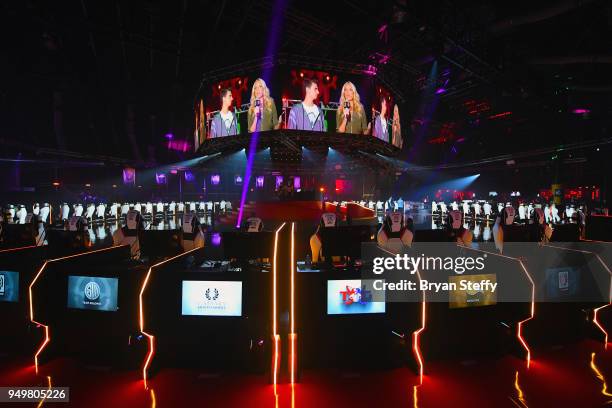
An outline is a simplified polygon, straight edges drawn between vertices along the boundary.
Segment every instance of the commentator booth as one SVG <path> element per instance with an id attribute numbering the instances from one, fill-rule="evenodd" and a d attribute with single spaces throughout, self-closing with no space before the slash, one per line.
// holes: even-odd
<path id="1" fill-rule="evenodd" d="M 146 348 L 138 342 L 138 293 L 147 269 L 131 259 L 129 245 L 122 245 L 48 261 L 31 283 L 31 321 L 46 330 L 46 341 L 40 346 L 34 360 L 37 365 L 54 357 L 61 356 L 73 357 L 82 363 L 118 367 L 130 367 L 141 362 Z"/>
<path id="2" fill-rule="evenodd" d="M 522 265 L 519 259 L 501 255 L 495 252 L 444 242 L 414 242 L 412 253 L 423 259 L 419 272 L 421 280 L 427 284 L 425 296 L 427 303 L 426 323 L 419 335 L 419 343 L 425 360 L 502 355 L 508 353 L 514 354 L 522 358 L 528 358 L 528 347 L 520 338 L 520 323 L 531 317 L 532 292 L 533 286 L 529 273 Z"/>
<path id="3" fill-rule="evenodd" d="M 369 227 L 339 227 L 322 229 L 323 256 L 327 259 L 332 256 L 343 256 L 360 262 L 351 262 L 341 268 L 325 263 L 309 267 L 302 262 L 297 263 L 295 278 L 295 331 L 298 341 L 298 375 L 302 369 L 319 368 L 335 368 L 355 370 L 386 369 L 408 365 L 418 371 L 418 366 L 412 345 L 412 335 L 421 325 L 421 303 L 420 292 L 413 293 L 414 298 L 397 300 L 375 287 L 375 281 L 400 281 L 400 277 L 390 272 L 386 275 L 373 274 L 372 261 L 375 257 L 390 255 L 372 242 L 372 232 Z M 401 279 L 416 280 L 415 276 L 401 276 Z"/>
<path id="4" fill-rule="evenodd" d="M 0 319 L 2 323 L 2 334 L 0 338 L 0 358 L 17 355 L 29 355 L 44 338 L 44 333 L 36 329 L 31 323 L 29 317 L 28 286 L 45 261 L 46 255 L 46 248 L 41 246 L 31 246 L 6 250 L 0 250 Z"/>
<path id="5" fill-rule="evenodd" d="M 264 263 L 256 261 L 272 257 L 274 233 L 265 231 L 257 233 L 227 232 L 210 232 L 206 234 L 204 247 L 190 250 L 152 266 L 147 279 L 141 289 L 141 332 L 150 342 L 150 357 L 145 360 L 143 374 L 145 380 L 150 377 L 161 367 L 188 367 L 204 371 L 235 370 L 264 374 L 270 367 L 272 302 L 271 295 L 271 273 Z"/>

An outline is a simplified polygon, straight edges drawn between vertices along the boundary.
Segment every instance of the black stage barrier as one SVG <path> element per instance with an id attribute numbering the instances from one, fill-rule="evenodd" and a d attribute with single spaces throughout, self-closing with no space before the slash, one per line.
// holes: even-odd
<path id="1" fill-rule="evenodd" d="M 211 255 L 206 247 L 191 251 L 152 267 L 148 281 L 142 292 L 143 334 L 154 339 L 155 348 L 147 372 L 149 377 L 161 367 L 185 367 L 196 368 L 203 371 L 236 370 L 258 373 L 263 373 L 270 367 L 271 333 L 271 272 L 265 272 L 260 266 L 246 262 L 223 267 L 211 267 L 210 258 L 218 258 L 219 251 Z M 273 248 L 269 247 L 266 256 L 270 257 Z M 259 233 L 253 233 L 254 240 Z"/>
<path id="2" fill-rule="evenodd" d="M 0 249 L 6 249 L 22 247 L 26 246 L 37 245 L 39 229 L 39 225 L 36 221 L 31 223 L 21 224 L 9 224 L 5 223 L 1 226 L 0 231 L 2 232 L 0 242 Z"/>
<path id="3" fill-rule="evenodd" d="M 555 225 L 553 229 L 553 233 L 551 237 L 551 242 L 576 242 L 580 241 L 580 232 L 578 224 L 563 224 L 559 225 Z"/>
<path id="4" fill-rule="evenodd" d="M 142 361 L 142 356 L 146 351 L 145 347 L 138 347 L 138 293 L 147 270 L 142 265 L 131 260 L 129 245 L 93 251 L 48 262 L 38 278 L 32 286 L 32 296 L 34 320 L 40 324 L 48 327 L 50 341 L 43 349 L 38 361 L 44 361 L 57 356 L 72 356 L 85 363 L 100 364 L 118 367 L 134 367 Z"/>
<path id="5" fill-rule="evenodd" d="M 96 242 L 91 239 L 90 230 L 78 231 L 69 231 L 62 229 L 52 228 L 48 228 L 46 232 L 46 238 L 48 249 L 48 256 L 50 259 L 57 258 L 83 252 L 96 250 L 110 247 L 113 245 L 112 238 Z"/>
<path id="6" fill-rule="evenodd" d="M 44 338 L 44 333 L 33 326 L 30 321 L 28 288 L 31 282 L 44 263 L 46 255 L 46 247 L 32 246 L 31 247 L 17 248 L 10 250 L 0 250 L 0 321 L 2 321 L 2 335 L 0 335 L 0 357 L 8 357 L 18 355 L 33 355 L 37 347 Z"/>
<path id="7" fill-rule="evenodd" d="M 585 234 L 587 239 L 594 240 L 605 241 L 609 242 L 612 241 L 612 216 L 597 215 L 587 216 L 586 224 L 585 228 L 586 228 Z"/>
<path id="8" fill-rule="evenodd" d="M 264 258 L 271 258 L 274 238 L 274 232 L 264 231 L 253 233 L 238 231 L 221 232 L 221 242 L 224 254 L 227 259 L 235 259 L 244 260 Z"/>
<path id="9" fill-rule="evenodd" d="M 152 263 L 162 260 L 162 259 L 175 256 L 179 254 L 183 251 L 181 246 L 180 239 L 181 234 L 179 229 L 163 230 L 154 230 L 148 229 L 139 231 L 140 257 L 147 260 Z"/>
<path id="10" fill-rule="evenodd" d="M 345 256 L 355 259 L 361 259 L 361 254 L 362 242 L 372 242 L 372 228 L 367 225 L 361 225 L 357 226 L 341 226 L 329 228 L 324 228 L 320 229 L 321 246 L 322 255 L 329 264 L 333 256 Z"/>

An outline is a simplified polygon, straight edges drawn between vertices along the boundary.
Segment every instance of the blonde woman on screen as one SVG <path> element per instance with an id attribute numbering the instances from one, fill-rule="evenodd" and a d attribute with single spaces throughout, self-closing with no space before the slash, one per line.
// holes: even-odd
<path id="1" fill-rule="evenodd" d="M 279 128 L 279 119 L 274 101 L 270 96 L 269 90 L 264 80 L 259 77 L 253 84 L 248 115 L 248 126 L 249 132 L 262 131 L 266 131 Z"/>
<path id="2" fill-rule="evenodd" d="M 392 138 L 392 144 L 397 147 L 401 149 L 403 144 L 403 139 L 401 133 L 401 129 L 399 111 L 397 104 L 395 106 L 394 104 L 393 115 Z"/>
<path id="3" fill-rule="evenodd" d="M 354 84 L 350 82 L 346 82 L 342 87 L 338 111 L 336 116 L 337 132 L 342 133 L 365 134 L 369 133 L 371 125 L 367 123 L 365 111 L 360 101 L 360 98 Z"/>

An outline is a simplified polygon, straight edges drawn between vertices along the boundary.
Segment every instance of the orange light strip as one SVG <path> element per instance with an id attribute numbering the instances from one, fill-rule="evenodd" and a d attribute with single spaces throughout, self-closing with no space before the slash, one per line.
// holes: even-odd
<path id="1" fill-rule="evenodd" d="M 520 403 L 525 407 L 527 407 L 526 401 L 524 395 L 524 393 L 521 388 L 519 382 L 519 375 L 518 371 L 516 371 L 515 376 L 515 380 L 514 385 L 515 389 L 517 392 L 517 397 Z"/>
<path id="2" fill-rule="evenodd" d="M 599 311 L 604 308 L 610 306 L 610 303 L 607 304 L 602 306 L 598 308 L 594 309 L 593 319 L 593 323 L 604 333 L 604 348 L 607 349 L 608 339 L 608 334 L 607 332 L 600 323 L 597 316 Z"/>
<path id="3" fill-rule="evenodd" d="M 151 387 L 150 391 L 151 401 L 151 408 L 156 408 L 156 398 L 154 390 Z"/>
<path id="4" fill-rule="evenodd" d="M 421 333 L 425 330 L 426 326 L 426 306 L 425 291 L 422 291 L 423 298 L 421 302 L 421 326 L 418 330 L 414 331 L 412 335 L 413 341 L 413 352 L 416 358 L 419 365 L 419 374 L 420 384 L 424 383 L 423 382 L 424 368 L 424 360 L 422 354 L 420 350 L 420 337 Z M 417 269 L 417 276 L 420 282 L 421 278 L 419 273 Z M 416 394 L 416 388 L 415 391 Z"/>
<path id="5" fill-rule="evenodd" d="M 294 384 L 296 379 L 296 366 L 297 358 L 296 354 L 297 350 L 297 334 L 295 331 L 295 245 L 294 241 L 295 235 L 295 223 L 292 221 L 291 228 L 291 270 L 290 284 L 291 288 L 290 323 L 290 332 L 289 336 L 290 346 L 290 380 L 291 384 Z"/>
<path id="6" fill-rule="evenodd" d="M 47 376 L 48 388 L 48 390 L 51 390 L 52 388 L 52 381 L 51 376 Z M 39 408 L 43 406 L 45 401 L 46 401 L 46 396 L 38 403 L 37 408 Z"/>
<path id="7" fill-rule="evenodd" d="M 534 318 L 535 314 L 535 284 L 530 274 L 524 264 L 520 259 L 479 249 L 475 248 L 465 247 L 467 249 L 508 259 L 517 261 L 520 265 L 531 284 L 532 285 L 531 294 L 530 316 L 522 321 L 518 322 L 517 329 L 517 338 L 527 353 L 526 362 L 527 360 L 527 368 L 531 367 L 530 366 L 531 358 L 531 351 L 529 346 L 525 340 L 522 335 L 522 328 L 525 323 Z"/>
<path id="8" fill-rule="evenodd" d="M 286 224 L 284 221 L 283 223 L 275 232 L 273 252 L 273 276 L 272 289 L 273 307 L 272 314 L 273 326 L 272 335 L 274 342 L 273 371 L 273 384 L 276 386 L 278 378 L 279 358 L 280 358 L 279 347 L 280 336 L 278 335 L 277 318 L 277 260 L 278 238 L 279 232 L 283 229 Z"/>
<path id="9" fill-rule="evenodd" d="M 45 261 L 44 263 L 35 276 L 30 284 L 28 289 L 29 293 L 29 299 L 30 321 L 35 325 L 44 327 L 45 333 L 45 339 L 36 352 L 34 356 L 34 361 L 36 372 L 38 372 L 38 360 L 39 356 L 46 347 L 50 341 L 49 330 L 49 326 L 35 320 L 34 318 L 33 295 L 32 289 L 46 267 L 50 262 L 54 262 L 77 257 L 114 249 L 119 248 L 117 246 L 110 247 L 66 256 Z"/>
<path id="10" fill-rule="evenodd" d="M 139 327 L 142 334 L 148 338 L 149 342 L 149 350 L 142 368 L 142 376 L 145 389 L 148 389 L 147 384 L 147 372 L 155 353 L 155 336 L 146 332 L 144 329 L 144 315 L 143 298 L 144 292 L 148 284 L 153 269 L 164 264 L 198 250 L 202 248 L 195 248 L 155 264 L 150 267 L 143 281 L 139 295 Z"/>
<path id="11" fill-rule="evenodd" d="M 278 374 L 280 363 L 280 335 L 277 334 L 273 336 L 274 345 L 273 366 L 273 383 L 275 390 L 278 382 Z"/>
<path id="12" fill-rule="evenodd" d="M 16 251 L 28 249 L 38 247 L 35 245 L 28 245 L 30 246 L 16 247 L 17 248 L 2 249 L 0 250 L 0 254 Z"/>
<path id="13" fill-rule="evenodd" d="M 604 376 L 595 364 L 595 354 L 594 351 L 591 355 L 590 367 L 593 371 L 598 379 L 602 382 L 602 387 L 601 394 L 607 397 L 612 397 L 612 395 L 607 389 L 607 383 Z M 610 401 L 606 402 L 610 404 Z"/>
<path id="14" fill-rule="evenodd" d="M 423 384 L 424 370 L 424 359 L 420 349 L 420 336 L 426 328 L 427 317 L 426 312 L 426 294 L 425 290 L 422 290 L 421 311 L 421 327 L 416 330 L 412 333 L 412 344 L 413 354 L 415 357 L 419 367 L 419 378 L 420 384 Z M 396 255 L 396 254 L 382 247 L 378 247 L 383 251 L 391 255 Z M 418 269 L 416 269 L 417 278 L 421 281 L 421 277 L 420 273 Z M 416 394 L 417 390 L 415 385 L 414 394 L 415 400 L 415 407 L 417 403 L 416 400 Z"/>
<path id="15" fill-rule="evenodd" d="M 594 255 L 610 275 L 610 282 L 608 304 L 602 306 L 594 309 L 593 322 L 599 329 L 604 335 L 604 346 L 607 350 L 608 340 L 608 333 L 601 324 L 598 319 L 598 315 L 599 311 L 611 305 L 612 305 L 612 272 L 607 265 L 606 265 L 598 254 L 591 251 L 581 250 L 570 248 L 559 247 L 553 245 L 545 244 L 544 246 L 578 252 L 590 254 Z"/>
<path id="16" fill-rule="evenodd" d="M 530 316 L 523 320 L 518 323 L 517 332 L 517 337 L 522 345 L 525 349 L 527 353 L 527 368 L 530 369 L 531 356 L 531 352 L 530 348 L 525 340 L 522 335 L 522 328 L 525 323 L 534 318 L 535 314 L 535 284 L 527 270 L 521 260 L 517 260 L 530 281 L 532 285 Z"/>

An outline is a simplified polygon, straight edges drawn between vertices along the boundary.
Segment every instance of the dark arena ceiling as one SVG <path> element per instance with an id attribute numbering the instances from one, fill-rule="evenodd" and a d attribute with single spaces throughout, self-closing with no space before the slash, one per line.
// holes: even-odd
<path id="1" fill-rule="evenodd" d="M 16 158 L 87 163 L 157 165 L 189 158 L 191 153 L 167 150 L 164 135 L 171 132 L 176 139 L 192 140 L 194 98 L 204 75 L 265 56 L 272 44 L 275 54 L 376 66 L 380 79 L 397 94 L 403 111 L 404 149 L 399 158 L 423 166 L 475 164 L 488 158 L 516 159 L 528 165 L 547 165 L 557 151 L 563 152 L 561 159 L 574 163 L 589 162 L 596 145 L 609 152 L 612 115 L 612 1 L 540 1 L 536 2 L 444 1 L 413 2 L 404 0 L 367 2 L 355 1 L 209 1 L 183 0 L 171 1 L 71 0 L 56 2 L 26 0 L 2 3 L 0 7 L 1 36 L 0 137 L 2 159 Z"/>

